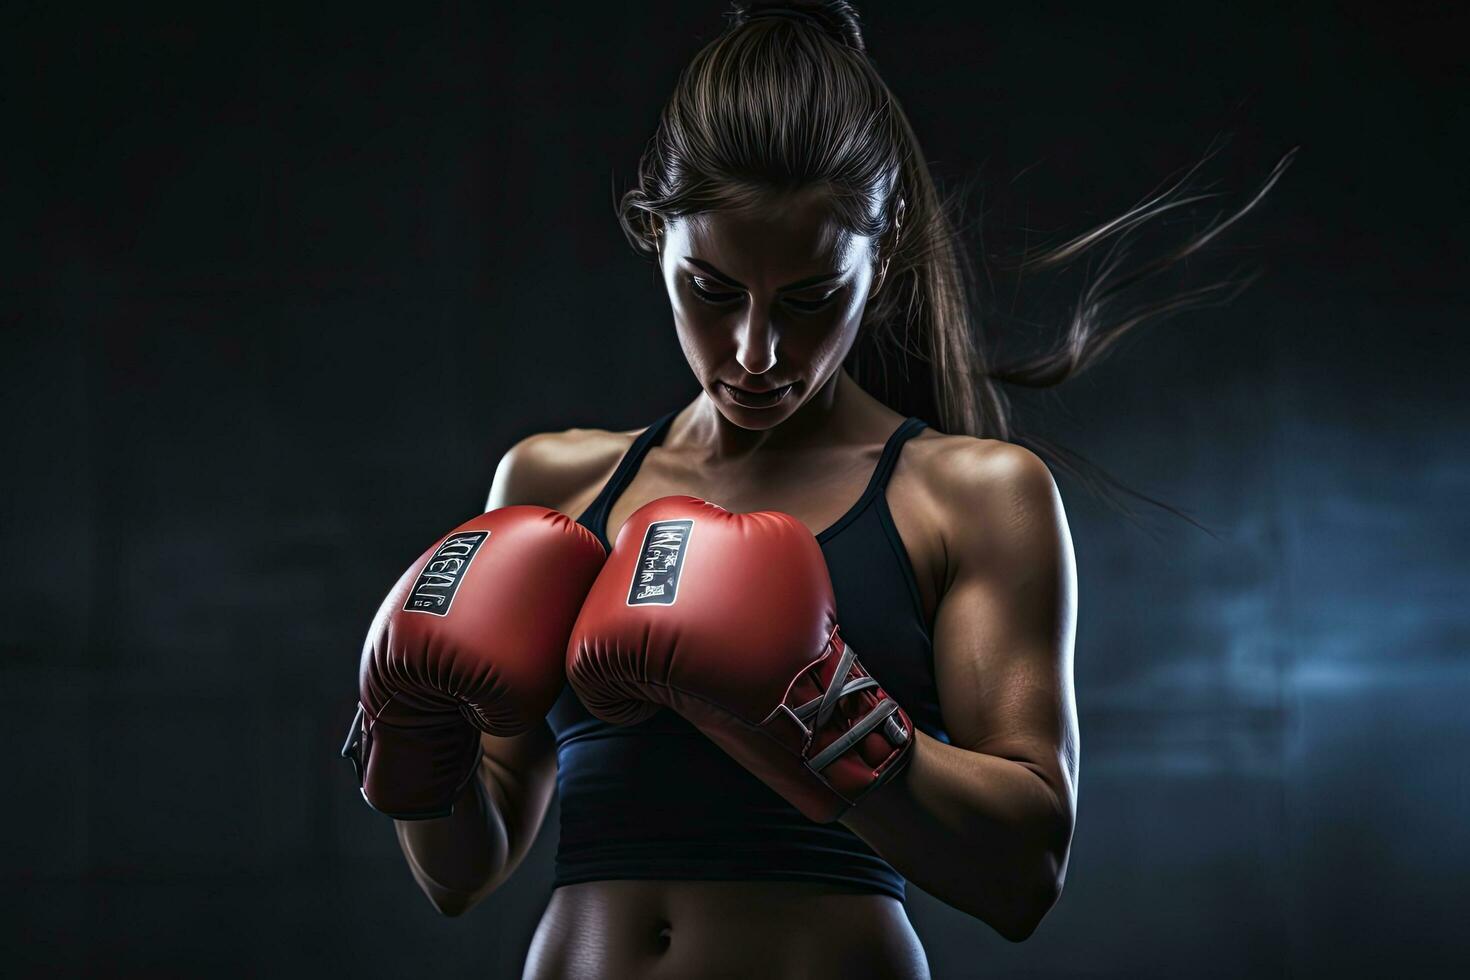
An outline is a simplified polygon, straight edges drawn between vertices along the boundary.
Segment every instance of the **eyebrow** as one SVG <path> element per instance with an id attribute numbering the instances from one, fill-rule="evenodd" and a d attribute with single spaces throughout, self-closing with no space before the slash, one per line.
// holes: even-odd
<path id="1" fill-rule="evenodd" d="M 728 286 L 743 290 L 748 289 L 745 285 L 726 275 L 709 263 L 691 256 L 685 256 L 685 261 L 695 266 L 713 278 Z M 826 283 L 839 278 L 842 274 L 840 271 L 806 278 L 778 288 L 777 292 L 797 291 Z"/>

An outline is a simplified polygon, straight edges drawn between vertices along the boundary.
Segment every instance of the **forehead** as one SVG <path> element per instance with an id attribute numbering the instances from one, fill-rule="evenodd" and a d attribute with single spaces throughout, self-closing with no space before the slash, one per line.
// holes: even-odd
<path id="1" fill-rule="evenodd" d="M 676 247 L 686 254 L 712 263 L 732 277 L 758 279 L 763 272 L 794 278 L 805 273 L 826 273 L 847 268 L 866 239 L 842 228 L 824 190 L 809 190 L 767 197 L 756 204 L 736 210 L 710 211 L 676 220 L 669 225 L 669 233 L 687 240 Z"/>

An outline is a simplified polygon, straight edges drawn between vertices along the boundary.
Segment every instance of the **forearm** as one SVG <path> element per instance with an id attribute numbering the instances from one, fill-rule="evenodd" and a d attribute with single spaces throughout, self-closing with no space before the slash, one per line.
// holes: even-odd
<path id="1" fill-rule="evenodd" d="M 443 914 L 454 915 L 464 912 L 506 880 L 525 858 L 541 827 L 555 787 L 554 740 L 545 724 L 514 738 L 485 738 L 487 747 L 481 753 L 478 778 L 468 786 L 449 817 L 430 821 L 395 821 L 398 839 L 414 876 L 423 891 Z"/>
<path id="2" fill-rule="evenodd" d="M 415 880 L 438 909 L 446 914 L 458 914 L 474 904 L 507 874 L 511 848 L 506 825 L 488 785 L 493 779 L 482 764 L 478 773 L 457 800 L 451 816 L 429 820 L 394 820 L 397 838 Z"/>
<path id="3" fill-rule="evenodd" d="M 897 776 L 867 796 L 843 817 L 843 822 L 908 879 L 945 902 L 979 918 L 1010 939 L 1025 939 L 1051 906 L 1059 893 L 1071 835 L 1071 809 L 1038 773 L 1020 763 L 955 747 L 916 732 L 912 758 Z"/>

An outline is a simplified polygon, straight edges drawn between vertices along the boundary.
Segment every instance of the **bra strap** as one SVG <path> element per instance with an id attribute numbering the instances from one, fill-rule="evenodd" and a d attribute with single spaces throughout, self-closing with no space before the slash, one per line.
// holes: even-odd
<path id="1" fill-rule="evenodd" d="M 661 441 L 667 429 L 679 410 L 675 409 L 661 417 L 637 436 L 620 461 L 618 466 L 588 510 L 586 516 L 587 526 L 607 544 L 606 524 L 612 503 L 631 480 L 649 449 Z"/>
<path id="2" fill-rule="evenodd" d="M 918 417 L 908 417 L 889 437 L 870 482 L 869 493 L 876 493 L 885 488 L 888 482 L 904 443 L 926 427 L 926 423 Z"/>

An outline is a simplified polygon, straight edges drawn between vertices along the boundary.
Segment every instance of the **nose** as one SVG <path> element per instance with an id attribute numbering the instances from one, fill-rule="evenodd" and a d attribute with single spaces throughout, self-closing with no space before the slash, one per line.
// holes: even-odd
<path id="1" fill-rule="evenodd" d="M 747 315 L 738 330 L 736 360 L 750 375 L 761 375 L 776 365 L 776 353 L 777 333 L 771 320 L 768 305 L 752 301 Z"/>

